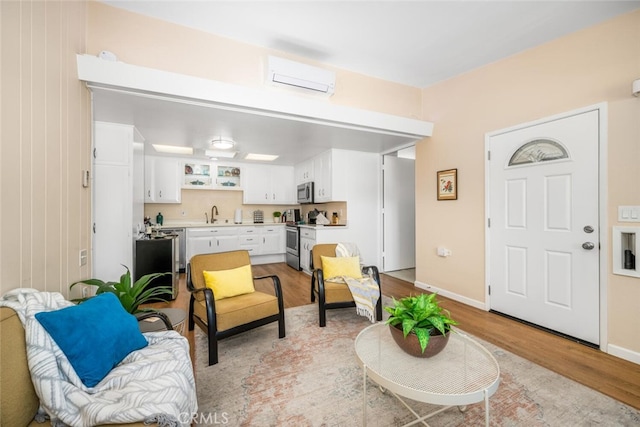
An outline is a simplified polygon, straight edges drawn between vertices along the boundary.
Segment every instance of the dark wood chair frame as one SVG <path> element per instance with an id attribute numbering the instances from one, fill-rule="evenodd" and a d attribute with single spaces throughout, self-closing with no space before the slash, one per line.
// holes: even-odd
<path id="1" fill-rule="evenodd" d="M 135 316 L 139 322 L 146 319 L 150 318 L 157 317 L 163 322 L 167 330 L 173 330 L 172 324 L 170 320 L 166 314 L 158 311 L 146 311 L 140 312 L 135 314 Z"/>
<path id="2" fill-rule="evenodd" d="M 188 327 L 189 331 L 193 330 L 196 323 L 208 336 L 209 365 L 218 364 L 218 341 L 225 338 L 277 321 L 279 330 L 279 338 L 284 338 L 286 334 L 285 326 L 284 305 L 281 284 L 278 276 L 272 275 L 254 277 L 253 280 L 271 279 L 273 283 L 275 294 L 278 300 L 279 313 L 271 316 L 244 324 L 222 331 L 217 331 L 217 321 L 215 307 L 215 301 L 213 292 L 209 287 L 195 289 L 191 277 L 191 266 L 189 263 L 186 270 L 187 276 L 187 287 L 191 294 L 190 298 L 188 320 Z M 207 323 L 194 314 L 195 294 L 199 292 L 203 293 L 206 304 Z"/>
<path id="3" fill-rule="evenodd" d="M 349 301 L 326 303 L 325 296 L 325 290 L 323 272 L 321 268 L 314 268 L 313 261 L 313 254 L 310 250 L 310 268 L 312 272 L 311 279 L 311 302 L 314 303 L 316 299 L 316 293 L 318 297 L 319 317 L 319 327 L 326 327 L 326 310 L 343 308 L 356 307 L 355 301 Z M 382 293 L 380 285 L 379 269 L 375 266 L 362 266 L 362 273 L 371 275 L 377 284 L 380 291 L 380 296 L 377 302 L 375 311 L 376 321 L 382 321 Z M 318 283 L 318 288 L 316 292 L 315 286 L 316 280 Z"/>

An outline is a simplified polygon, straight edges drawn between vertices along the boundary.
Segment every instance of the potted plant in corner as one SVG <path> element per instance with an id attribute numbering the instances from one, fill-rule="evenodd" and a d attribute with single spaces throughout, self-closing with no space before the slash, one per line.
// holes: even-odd
<path id="1" fill-rule="evenodd" d="M 405 297 L 398 300 L 393 299 L 393 306 L 385 306 L 384 309 L 391 315 L 386 323 L 390 326 L 391 333 L 395 341 L 405 352 L 418 357 L 430 357 L 439 353 L 447 344 L 452 325 L 457 325 L 456 321 L 451 318 L 449 312 L 441 307 L 436 299 L 436 293 Z"/>
<path id="2" fill-rule="evenodd" d="M 170 273 L 157 273 L 145 275 L 141 277 L 136 281 L 132 282 L 131 275 L 128 267 L 124 266 L 127 272 L 120 276 L 119 282 L 107 282 L 97 279 L 87 279 L 78 281 L 70 285 L 70 289 L 79 284 L 83 284 L 97 287 L 96 295 L 108 292 L 115 294 L 126 311 L 132 314 L 148 311 L 155 311 L 152 309 L 140 309 L 139 306 L 146 303 L 162 301 L 160 297 L 171 294 L 170 286 L 146 287 L 150 282 L 156 278 Z M 86 297 L 84 298 L 74 299 L 73 302 L 80 303 L 92 297 Z"/>

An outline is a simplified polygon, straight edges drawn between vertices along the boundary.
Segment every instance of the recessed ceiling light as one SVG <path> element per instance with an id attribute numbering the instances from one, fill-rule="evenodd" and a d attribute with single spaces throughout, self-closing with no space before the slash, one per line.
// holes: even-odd
<path id="1" fill-rule="evenodd" d="M 245 156 L 246 161 L 247 160 L 268 161 L 272 161 L 278 158 L 279 156 L 277 155 L 259 154 L 250 153 Z"/>
<path id="2" fill-rule="evenodd" d="M 167 153 L 174 154 L 186 154 L 193 155 L 193 147 L 176 146 L 153 144 L 152 145 L 157 152 Z"/>
<path id="3" fill-rule="evenodd" d="M 211 144 L 214 148 L 222 150 L 231 149 L 235 144 L 235 143 L 232 139 L 228 138 L 219 137 L 212 140 Z"/>
<path id="4" fill-rule="evenodd" d="M 212 157 L 219 158 L 234 158 L 237 153 L 236 151 L 229 151 L 209 150 L 205 150 L 205 154 L 207 157 L 214 158 Z"/>

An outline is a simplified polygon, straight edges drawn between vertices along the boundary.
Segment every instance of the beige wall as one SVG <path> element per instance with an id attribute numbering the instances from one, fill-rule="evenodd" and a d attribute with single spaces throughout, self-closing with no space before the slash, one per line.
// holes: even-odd
<path id="1" fill-rule="evenodd" d="M 1 50 L 0 171 L 0 294 L 17 287 L 28 287 L 67 294 L 69 283 L 88 276 L 89 266 L 79 267 L 79 249 L 90 249 L 90 190 L 81 187 L 81 170 L 90 168 L 90 120 L 88 92 L 77 79 L 75 54 L 84 52 L 86 35 L 86 3 L 50 0 L 46 1 L 0 1 Z"/>
<path id="2" fill-rule="evenodd" d="M 484 217 L 485 213 L 484 158 L 485 133 L 605 101 L 609 108 L 608 157 L 608 224 L 604 224 L 610 240 L 611 226 L 617 224 L 617 205 L 640 205 L 640 167 L 640 99 L 631 96 L 631 82 L 640 77 L 640 10 L 546 44 L 425 89 L 423 93 L 423 119 L 435 122 L 433 138 L 417 145 L 416 173 L 417 243 L 417 280 L 476 301 L 485 302 Z M 608 333 L 610 344 L 640 353 L 640 310 L 636 309 L 640 296 L 640 280 L 608 274 Z M 449 168 L 458 168 L 460 188 L 458 201 L 436 201 L 435 171 Z M 453 256 L 444 259 L 436 255 L 436 246 L 444 246 L 452 250 Z"/>
<path id="3" fill-rule="evenodd" d="M 96 54 L 103 50 L 108 50 L 116 54 L 122 62 L 236 84 L 260 88 L 264 87 L 264 61 L 268 55 L 275 55 L 303 62 L 303 59 L 202 32 L 133 13 L 95 2 L 89 2 L 87 53 Z M 419 118 L 421 93 L 419 89 L 382 80 L 334 68 L 336 72 L 336 93 L 326 102 L 413 118 Z"/>

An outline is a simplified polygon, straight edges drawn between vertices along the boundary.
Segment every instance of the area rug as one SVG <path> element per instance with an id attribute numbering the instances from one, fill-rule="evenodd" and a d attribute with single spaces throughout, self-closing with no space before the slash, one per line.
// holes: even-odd
<path id="1" fill-rule="evenodd" d="M 286 339 L 277 339 L 277 324 L 270 324 L 219 342 L 219 364 L 207 367 L 207 336 L 196 327 L 196 379 L 199 410 L 194 419 L 197 425 L 258 426 L 363 426 L 363 395 L 362 370 L 358 365 L 354 348 L 354 340 L 358 333 L 370 324 L 368 320 L 355 314 L 355 309 L 329 310 L 325 329 L 318 327 L 318 308 L 314 305 L 286 309 Z M 491 426 L 640 426 L 640 411 L 559 375 L 477 338 L 492 353 L 500 365 L 501 375 L 499 388 L 490 400 Z M 367 426 L 398 426 L 412 421 L 416 418 L 391 394 L 383 391 L 370 382 L 367 386 Z M 484 403 L 468 405 L 465 412 L 451 408 L 429 419 L 430 426 L 484 426 Z M 438 408 L 431 405 L 409 401 L 418 413 L 425 414 Z"/>

